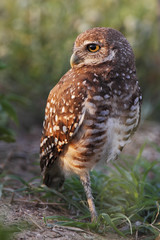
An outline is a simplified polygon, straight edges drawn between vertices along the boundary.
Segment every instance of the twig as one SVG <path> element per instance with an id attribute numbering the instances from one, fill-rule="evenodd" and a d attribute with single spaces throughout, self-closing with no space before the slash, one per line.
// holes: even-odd
<path id="1" fill-rule="evenodd" d="M 9 202 L 9 205 L 10 203 L 11 205 L 14 200 L 15 192 L 12 192 L 11 198 Z"/>
<path id="2" fill-rule="evenodd" d="M 62 226 L 54 224 L 54 228 L 58 228 L 65 229 L 72 231 L 81 232 L 88 232 L 84 230 L 76 227 L 64 226 Z"/>
<path id="3" fill-rule="evenodd" d="M 136 230 L 135 239 L 136 240 L 138 240 L 138 230 Z"/>
<path id="4" fill-rule="evenodd" d="M 38 202 L 26 200 L 20 199 L 13 199 L 14 202 L 20 202 L 29 204 L 42 205 L 49 205 L 53 206 L 66 205 L 65 203 L 52 203 L 44 202 L 40 202 L 36 201 Z"/>
<path id="5" fill-rule="evenodd" d="M 156 223 L 154 222 L 156 222 L 159 215 L 159 204 L 156 200 L 157 212 L 157 213 L 155 217 L 155 218 L 151 224 L 152 225 Z"/>
<path id="6" fill-rule="evenodd" d="M 43 230 L 43 228 L 34 220 L 33 219 L 29 214 L 25 212 L 25 214 L 29 216 L 31 221 L 41 230 Z"/>

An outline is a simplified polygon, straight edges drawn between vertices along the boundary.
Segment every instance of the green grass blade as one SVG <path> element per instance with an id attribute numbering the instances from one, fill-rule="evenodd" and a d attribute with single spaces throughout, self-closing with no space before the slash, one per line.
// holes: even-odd
<path id="1" fill-rule="evenodd" d="M 126 236 L 119 230 L 118 229 L 115 225 L 114 223 L 108 214 L 104 213 L 102 213 L 101 216 L 103 220 L 105 223 L 105 224 L 109 224 L 118 234 L 124 237 Z"/>

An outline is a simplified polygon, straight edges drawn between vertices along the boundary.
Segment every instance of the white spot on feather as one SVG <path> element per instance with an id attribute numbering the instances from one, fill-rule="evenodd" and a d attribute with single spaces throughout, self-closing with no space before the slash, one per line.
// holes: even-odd
<path id="1" fill-rule="evenodd" d="M 65 134 L 67 131 L 67 127 L 65 126 L 63 126 L 62 129 Z"/>
<path id="2" fill-rule="evenodd" d="M 61 140 L 60 142 L 59 140 L 58 145 L 60 145 L 61 147 L 62 144 Z"/>
<path id="3" fill-rule="evenodd" d="M 52 97 L 51 102 L 53 104 L 55 103 L 55 99 L 54 101 Z"/>
<path id="4" fill-rule="evenodd" d="M 50 104 L 51 103 L 47 102 L 47 108 L 50 108 Z"/>
<path id="5" fill-rule="evenodd" d="M 126 120 L 126 124 L 131 124 L 136 120 L 133 118 L 129 118 Z"/>
<path id="6" fill-rule="evenodd" d="M 73 132 L 70 132 L 69 134 L 70 138 L 73 134 Z"/>
<path id="7" fill-rule="evenodd" d="M 95 72 L 94 75 L 95 77 L 99 77 L 98 76 Z"/>
<path id="8" fill-rule="evenodd" d="M 74 99 L 75 97 L 75 95 L 73 95 L 72 94 L 71 99 Z"/>
<path id="9" fill-rule="evenodd" d="M 109 110 L 108 109 L 106 110 L 101 111 L 100 115 L 101 114 L 103 116 L 107 116 L 109 114 Z"/>
<path id="10" fill-rule="evenodd" d="M 53 128 L 54 132 L 55 131 L 60 129 L 59 126 L 55 125 Z"/>
<path id="11" fill-rule="evenodd" d="M 102 101 L 103 99 L 104 98 L 99 95 L 95 95 L 97 96 L 93 96 L 93 99 L 97 101 Z"/>
<path id="12" fill-rule="evenodd" d="M 56 123 L 58 120 L 58 116 L 56 114 L 55 119 Z"/>
<path id="13" fill-rule="evenodd" d="M 95 104 L 91 102 L 87 101 L 85 102 L 85 106 L 87 110 L 91 115 L 95 114 L 97 108 Z"/>
<path id="14" fill-rule="evenodd" d="M 137 105 L 132 105 L 131 107 L 131 111 L 135 111 L 137 109 Z"/>
<path id="15" fill-rule="evenodd" d="M 84 86 L 86 84 L 86 80 L 84 80 L 83 82 Z"/>
<path id="16" fill-rule="evenodd" d="M 88 119 L 89 120 L 85 120 L 85 124 L 88 126 L 91 126 L 93 123 L 93 121 Z"/>
<path id="17" fill-rule="evenodd" d="M 106 94 L 104 96 L 105 100 L 106 99 L 110 98 L 110 95 Z"/>
<path id="18" fill-rule="evenodd" d="M 134 101 L 134 105 L 136 105 L 138 103 L 139 99 L 138 96 Z"/>
<path id="19" fill-rule="evenodd" d="M 95 78 L 94 77 L 93 82 L 97 83 L 95 82 L 97 82 L 99 81 Z"/>

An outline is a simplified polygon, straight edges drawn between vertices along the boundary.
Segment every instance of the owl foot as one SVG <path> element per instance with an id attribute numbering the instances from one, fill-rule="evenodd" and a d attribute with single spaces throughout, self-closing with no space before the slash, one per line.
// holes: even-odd
<path id="1" fill-rule="evenodd" d="M 80 179 L 85 191 L 86 195 L 89 208 L 91 215 L 91 222 L 96 222 L 97 220 L 97 214 L 95 206 L 93 199 L 93 198 L 91 190 L 91 186 L 90 177 L 89 173 L 85 173 L 84 175 L 80 176 Z"/>

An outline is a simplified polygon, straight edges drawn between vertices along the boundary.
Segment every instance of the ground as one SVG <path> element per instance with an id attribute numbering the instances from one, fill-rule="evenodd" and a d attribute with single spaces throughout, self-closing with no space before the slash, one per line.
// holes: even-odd
<path id="1" fill-rule="evenodd" d="M 26 200 L 20 193 L 11 193 L 11 189 L 7 186 L 4 185 L 4 191 L 2 192 L 2 196 L 0 200 L 0 221 L 6 225 L 15 223 L 19 225 L 19 229 L 24 229 L 15 235 L 15 239 L 22 240 L 29 240 L 34 239 L 41 240 L 58 239 L 62 240 L 73 239 L 79 240 L 90 239 L 112 240 L 125 239 L 114 233 L 108 233 L 104 236 L 93 233 L 89 231 L 73 227 L 59 226 L 55 224 L 45 225 L 43 218 L 44 216 L 63 215 L 68 216 L 68 212 L 63 210 L 60 206 L 44 204 L 37 199 L 37 204 L 31 200 L 32 198 Z M 0 142 L 0 167 L 1 173 L 12 174 L 21 176 L 25 181 L 29 181 L 32 178 L 40 175 L 40 169 L 38 164 L 39 158 L 39 144 L 41 132 L 41 129 L 37 128 L 33 128 L 29 133 L 20 133 L 15 143 L 9 143 Z M 146 122 L 141 124 L 141 126 L 133 138 L 131 143 L 124 150 L 123 154 L 137 155 L 141 145 L 148 141 L 160 144 L 160 126 L 155 123 Z M 158 153 L 147 144 L 142 154 L 150 161 L 156 159 Z M 124 238 L 130 240 L 136 238 Z M 21 227 L 24 223 L 25 227 Z"/>

